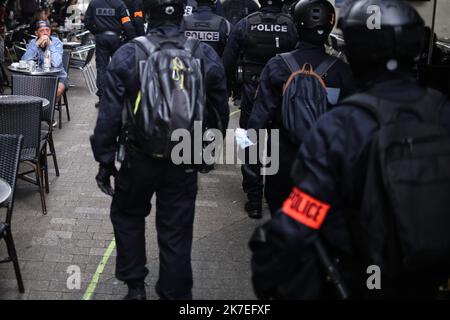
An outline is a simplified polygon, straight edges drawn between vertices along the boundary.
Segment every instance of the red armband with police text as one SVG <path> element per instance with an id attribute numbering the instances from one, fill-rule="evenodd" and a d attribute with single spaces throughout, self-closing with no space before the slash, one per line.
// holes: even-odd
<path id="1" fill-rule="evenodd" d="M 319 230 L 331 206 L 314 198 L 303 192 L 295 186 L 290 195 L 284 203 L 282 209 L 283 212 L 295 220 L 313 229 Z"/>

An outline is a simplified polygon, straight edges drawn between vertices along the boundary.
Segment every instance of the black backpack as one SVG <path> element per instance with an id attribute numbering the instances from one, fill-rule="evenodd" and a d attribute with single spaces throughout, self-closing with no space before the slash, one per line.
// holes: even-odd
<path id="1" fill-rule="evenodd" d="M 135 103 L 130 106 L 128 113 L 130 120 L 128 125 L 143 139 L 139 144 L 144 146 L 146 152 L 157 158 L 170 159 L 172 149 L 179 142 L 171 141 L 172 132 L 177 129 L 184 129 L 189 131 L 193 138 L 194 121 L 203 121 L 206 97 L 205 93 L 204 74 L 198 40 L 186 38 L 182 33 L 177 38 L 164 39 L 151 35 L 134 39 L 133 41 L 137 46 L 137 61 L 139 61 L 140 79 L 141 88 Z"/>
<path id="2" fill-rule="evenodd" d="M 377 265 L 388 280 L 397 279 L 407 274 L 431 277 L 442 275 L 446 278 L 450 273 L 450 207 L 447 201 L 450 194 L 450 132 L 440 124 L 441 111 L 446 104 L 446 99 L 441 93 L 428 88 L 426 94 L 414 104 L 407 104 L 384 100 L 368 94 L 357 94 L 342 101 L 342 105 L 349 105 L 364 109 L 377 120 L 379 127 L 370 146 L 369 158 L 362 199 L 361 209 L 350 218 L 355 242 L 366 265 Z"/>
<path id="3" fill-rule="evenodd" d="M 283 88 L 283 96 L 281 112 L 283 126 L 289 133 L 289 137 L 294 144 L 299 145 L 304 138 L 306 133 L 318 119 L 323 114 L 328 110 L 328 101 L 326 87 L 323 78 L 333 65 L 337 62 L 336 58 L 329 56 L 313 70 L 313 68 L 310 64 L 306 64 L 301 68 L 292 53 L 284 53 L 279 55 L 290 69 L 291 73 Z"/>

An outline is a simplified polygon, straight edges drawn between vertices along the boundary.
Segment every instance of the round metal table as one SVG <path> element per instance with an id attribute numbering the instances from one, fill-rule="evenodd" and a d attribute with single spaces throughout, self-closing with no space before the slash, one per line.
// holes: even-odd
<path id="1" fill-rule="evenodd" d="M 14 102 L 19 102 L 23 100 L 26 100 L 30 98 L 33 98 L 42 100 L 42 112 L 46 112 L 48 109 L 50 105 L 49 100 L 44 98 L 34 96 L 14 95 L 0 95 L 0 103 L 5 102 L 11 103 Z"/>
<path id="2" fill-rule="evenodd" d="M 11 193 L 11 186 L 4 180 L 0 178 L 0 204 L 1 204 L 6 201 L 9 197 Z"/>
<path id="3" fill-rule="evenodd" d="M 27 68 L 19 68 L 11 65 L 7 67 L 10 71 L 27 75 L 37 76 L 50 75 L 55 75 L 62 71 L 64 69 L 60 68 L 52 68 L 48 71 L 45 71 L 41 68 L 37 68 L 33 71 L 32 71 Z"/>

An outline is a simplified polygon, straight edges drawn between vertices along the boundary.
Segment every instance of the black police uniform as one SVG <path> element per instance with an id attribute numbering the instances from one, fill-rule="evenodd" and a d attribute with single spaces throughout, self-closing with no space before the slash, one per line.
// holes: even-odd
<path id="1" fill-rule="evenodd" d="M 248 120 L 252 111 L 253 105 L 261 71 L 268 60 L 278 53 L 290 51 L 294 48 L 298 40 L 297 30 L 290 16 L 281 12 L 281 6 L 267 6 L 243 19 L 233 28 L 223 55 L 223 60 L 230 88 L 236 75 L 236 66 L 241 54 L 244 73 L 244 79 L 240 120 L 240 128 L 248 129 Z M 247 194 L 250 202 L 261 202 L 263 189 L 263 179 L 259 172 L 259 165 L 248 165 L 246 164 L 242 166 L 243 182 L 243 189 Z M 271 23 L 265 22 L 269 20 Z"/>
<path id="2" fill-rule="evenodd" d="M 113 54 L 121 45 L 121 41 L 120 37 L 123 28 L 128 39 L 133 39 L 136 34 L 130 18 L 128 10 L 122 0 L 91 0 L 85 14 L 84 23 L 88 30 L 95 35 L 96 47 L 97 88 L 98 88 L 97 94 L 100 98 L 103 93 L 105 75 L 107 66 Z"/>
<path id="3" fill-rule="evenodd" d="M 251 0 L 227 0 L 222 3 L 222 8 L 223 16 L 233 25 L 237 24 L 241 19 L 259 10 L 259 6 L 255 1 Z"/>
<path id="4" fill-rule="evenodd" d="M 202 5 L 197 8 L 192 15 L 185 16 L 182 25 L 185 30 L 186 36 L 194 38 L 206 43 L 215 49 L 219 56 L 222 56 L 226 44 L 231 28 L 230 23 L 224 18 L 218 15 L 214 14 L 212 8 L 206 5 Z"/>
<path id="5" fill-rule="evenodd" d="M 257 130 L 268 128 L 280 130 L 279 152 L 280 162 L 278 174 L 266 176 L 265 187 L 265 196 L 272 214 L 273 214 L 280 208 L 282 203 L 288 196 L 292 188 L 292 183 L 290 179 L 290 170 L 299 146 L 294 144 L 290 138 L 290 133 L 283 128 L 281 117 L 281 112 L 283 85 L 286 83 L 291 73 L 288 67 L 281 57 L 276 56 L 268 62 L 262 74 L 256 100 L 248 123 L 248 128 Z M 340 94 L 339 98 L 345 97 L 354 91 L 354 80 L 349 66 L 340 60 L 337 60 L 323 78 L 326 86 L 335 90 L 339 90 Z M 329 56 L 325 53 L 325 49 L 323 45 L 315 45 L 305 42 L 299 42 L 296 50 L 292 52 L 299 65 L 302 66 L 306 63 L 310 64 L 315 68 Z M 334 107 L 330 103 L 329 107 Z"/>
<path id="6" fill-rule="evenodd" d="M 161 298 L 174 299 L 190 299 L 193 281 L 190 257 L 191 251 L 195 205 L 197 190 L 197 173 L 190 167 L 182 165 L 174 165 L 171 161 L 155 159 L 147 155 L 140 145 L 140 141 L 137 135 L 129 135 L 126 156 L 115 182 L 115 189 L 111 209 L 111 215 L 117 246 L 117 254 L 116 275 L 118 279 L 129 283 L 143 281 L 148 273 L 146 266 L 145 231 L 145 217 L 150 214 L 152 194 L 156 193 L 156 225 L 160 255 L 159 279 L 157 285 L 157 291 Z M 99 162 L 105 165 L 110 165 L 114 162 L 117 146 L 117 138 L 120 134 L 122 126 L 122 109 L 126 101 L 135 101 L 140 87 L 137 66 L 135 59 L 135 44 L 127 43 L 116 52 L 107 70 L 105 92 L 100 104 L 97 122 L 91 142 L 95 158 Z M 220 115 L 221 127 L 226 128 L 228 123 L 229 111 L 227 100 L 225 73 L 220 59 L 213 49 L 201 42 L 206 77 L 205 79 L 208 108 L 212 108 Z M 177 25 L 168 24 L 149 31 L 164 38 L 180 36 L 182 32 Z M 212 128 L 219 127 L 215 124 L 208 124 Z"/>
<path id="7" fill-rule="evenodd" d="M 145 19 L 143 9 L 143 5 L 142 0 L 123 0 L 129 11 L 132 22 L 137 36 L 141 36 L 145 35 Z"/>
<path id="8" fill-rule="evenodd" d="M 291 298 L 323 298 L 325 283 L 320 264 L 317 259 L 313 245 L 319 235 L 334 254 L 343 257 L 343 266 L 355 258 L 348 222 L 345 217 L 349 210 L 354 210 L 360 201 L 358 197 L 363 189 L 363 183 L 367 165 L 369 146 L 379 126 L 373 116 L 362 109 L 351 106 L 339 105 L 319 119 L 304 140 L 297 157 L 299 164 L 293 172 L 294 184 L 306 197 L 311 197 L 325 205 L 329 205 L 330 209 L 323 222 L 318 228 L 311 228 L 281 210 L 275 216 L 265 227 L 266 233 L 266 244 L 251 245 L 253 251 L 252 264 L 254 289 L 260 297 L 264 297 L 276 286 L 287 281 L 296 285 L 296 289 L 292 287 Z M 384 75 L 371 82 L 363 91 L 387 100 L 408 104 L 416 102 L 424 93 L 424 88 L 419 86 L 412 76 L 394 73 Z M 402 288 L 402 296 L 421 294 L 422 288 L 418 282 L 409 280 Z M 357 287 L 366 285 L 366 280 L 353 279 L 361 275 L 354 272 L 344 273 L 344 278 L 348 285 L 353 283 L 355 291 L 367 289 Z M 450 101 L 441 114 L 442 125 L 450 131 Z M 358 286 L 353 282 L 358 280 Z"/>

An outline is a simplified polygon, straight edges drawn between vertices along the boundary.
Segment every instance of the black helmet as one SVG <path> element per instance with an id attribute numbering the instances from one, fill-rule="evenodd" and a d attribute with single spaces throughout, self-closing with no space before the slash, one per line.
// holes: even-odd
<path id="1" fill-rule="evenodd" d="M 205 5 L 210 5 L 212 6 L 216 4 L 217 0 L 197 0 L 198 5 L 204 4 L 203 5 L 204 5 L 207 4 Z"/>
<path id="2" fill-rule="evenodd" d="M 144 0 L 143 3 L 145 11 L 149 11 L 154 10 L 161 7 L 178 6 L 184 7 L 186 0 Z"/>
<path id="3" fill-rule="evenodd" d="M 285 0 L 259 0 L 259 2 L 262 7 L 266 6 L 277 5 L 282 6 L 284 4 Z"/>
<path id="4" fill-rule="evenodd" d="M 347 57 L 351 63 L 363 63 L 372 62 L 385 63 L 392 60 L 399 62 L 407 61 L 411 62 L 419 55 L 423 48 L 425 31 L 424 26 L 424 22 L 415 9 L 405 1 L 401 0 L 353 0 L 341 9 L 338 26 L 342 30 L 345 40 Z"/>
<path id="5" fill-rule="evenodd" d="M 148 13 L 150 18 L 150 22 L 154 21 L 171 20 L 177 21 L 181 19 L 183 15 L 184 11 L 184 7 L 187 0 L 144 0 L 143 3 L 144 10 Z"/>
<path id="6" fill-rule="evenodd" d="M 327 0 L 300 0 L 293 9 L 292 15 L 293 19 L 297 26 L 301 40 L 314 43 L 321 44 L 325 43 L 335 24 L 335 20 L 336 15 L 334 6 Z"/>

